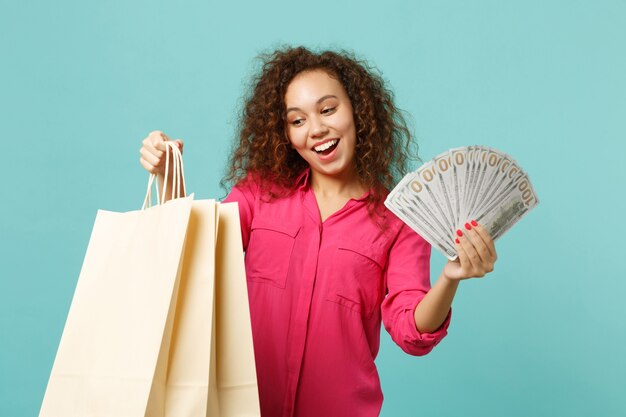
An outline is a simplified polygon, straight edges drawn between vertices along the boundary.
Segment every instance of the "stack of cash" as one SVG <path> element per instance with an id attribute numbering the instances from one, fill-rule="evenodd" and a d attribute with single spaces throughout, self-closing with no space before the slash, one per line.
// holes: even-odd
<path id="1" fill-rule="evenodd" d="M 454 243 L 456 230 L 471 220 L 475 220 L 488 230 L 494 242 L 528 212 L 539 203 L 528 176 L 510 156 L 493 148 L 481 146 L 468 146 L 449 150 L 439 155 L 413 172 L 408 173 L 388 195 L 385 204 L 389 209 L 426 240 L 452 260 L 456 259 L 457 255 Z"/>

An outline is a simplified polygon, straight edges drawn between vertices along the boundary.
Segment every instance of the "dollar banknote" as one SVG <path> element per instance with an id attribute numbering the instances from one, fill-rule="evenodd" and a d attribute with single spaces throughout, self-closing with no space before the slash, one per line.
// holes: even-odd
<path id="1" fill-rule="evenodd" d="M 454 241 L 456 237 L 456 230 L 461 229 L 466 222 L 476 219 L 488 232 L 495 241 L 538 204 L 538 199 L 528 176 L 509 155 L 493 148 L 478 145 L 454 148 L 440 154 L 403 178 L 389 194 L 384 204 L 397 216 L 449 259 L 454 260 L 457 256 Z"/>

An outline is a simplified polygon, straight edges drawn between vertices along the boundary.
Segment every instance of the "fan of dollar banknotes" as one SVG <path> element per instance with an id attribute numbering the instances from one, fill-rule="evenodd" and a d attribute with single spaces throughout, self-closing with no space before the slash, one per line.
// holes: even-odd
<path id="1" fill-rule="evenodd" d="M 387 197 L 385 204 L 389 209 L 436 248 L 445 254 L 448 259 L 455 260 L 457 255 L 454 243 L 456 230 L 470 220 L 476 220 L 489 232 L 494 241 L 500 237 L 528 212 L 538 204 L 538 200 L 528 177 L 515 160 L 508 155 L 495 149 L 483 146 L 466 146 L 452 149 L 441 154 L 404 177 Z"/>

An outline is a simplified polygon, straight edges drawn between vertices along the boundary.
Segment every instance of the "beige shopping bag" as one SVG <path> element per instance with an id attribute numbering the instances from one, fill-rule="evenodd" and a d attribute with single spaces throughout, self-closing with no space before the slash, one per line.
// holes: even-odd
<path id="1" fill-rule="evenodd" d="M 218 416 L 219 411 L 217 398 L 209 398 L 209 386 L 215 386 L 215 358 L 211 358 L 211 347 L 214 343 L 214 301 L 216 230 L 216 205 L 214 200 L 193 201 L 184 253 L 170 349 L 165 380 L 155 381 L 155 385 L 163 385 L 165 389 L 165 417 L 183 417 Z"/>
<path id="2" fill-rule="evenodd" d="M 167 373 L 165 403 L 166 417 L 259 417 L 260 412 L 244 264 L 238 209 L 236 203 L 216 204 L 212 201 L 194 201 L 184 255 Z"/>
<path id="3" fill-rule="evenodd" d="M 144 416 L 150 402 L 153 408 L 163 408 L 163 393 L 152 388 L 158 361 L 168 360 L 170 329 L 173 322 L 173 309 L 178 280 L 181 256 L 192 204 L 192 197 L 175 200 L 146 210 L 124 213 L 98 212 L 70 309 L 41 408 L 40 417 L 86 417 L 90 416 L 133 417 Z"/>
<path id="4" fill-rule="evenodd" d="M 158 206 L 146 208 L 151 202 L 151 190 L 155 177 L 151 175 L 142 210 L 125 213 L 102 211 L 98 212 L 41 408 L 40 417 L 87 417 L 91 416 L 132 417 L 151 415 L 163 415 L 165 404 L 165 386 L 161 381 L 165 380 L 181 265 L 181 258 L 194 197 L 181 198 L 165 203 L 165 187 Z M 176 178 L 182 178 L 182 161 L 179 156 L 173 163 Z M 175 187 L 180 197 L 181 186 L 177 181 Z M 165 171 L 170 169 L 169 153 Z"/>
<path id="5" fill-rule="evenodd" d="M 220 205 L 211 200 L 193 201 L 193 197 L 180 198 L 164 203 L 165 189 L 158 198 L 162 205 L 131 213 L 99 212 L 39 417 L 62 416 L 232 417 L 260 415 L 238 212 L 236 203 Z M 174 178 L 184 180 L 181 154 L 174 146 Z M 181 182 L 174 181 L 174 195 L 181 196 Z M 152 176 L 143 208 L 151 201 Z M 165 167 L 169 171 L 169 157 Z"/>
<path id="6" fill-rule="evenodd" d="M 215 316 L 216 342 L 215 346 L 217 359 L 216 380 L 216 392 L 212 392 L 213 396 L 218 398 L 220 412 L 219 417 L 252 416 L 260 416 L 260 411 L 249 309 L 239 215 L 237 203 L 225 203 L 218 206 L 219 217 L 216 262 L 216 292 Z"/>
<path id="7" fill-rule="evenodd" d="M 165 384 L 165 417 L 233 417 L 260 416 L 260 411 L 245 272 L 238 207 L 235 203 L 219 204 L 211 200 L 193 202 L 185 249 L 167 373 Z M 179 159 L 181 169 L 180 176 L 184 182 L 181 156 L 176 147 L 172 150 Z"/>

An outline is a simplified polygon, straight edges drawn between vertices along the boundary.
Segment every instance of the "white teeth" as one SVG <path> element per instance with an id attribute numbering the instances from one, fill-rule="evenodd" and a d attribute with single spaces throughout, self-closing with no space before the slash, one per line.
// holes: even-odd
<path id="1" fill-rule="evenodd" d="M 326 150 L 335 145 L 338 141 L 339 140 L 335 139 L 314 147 L 314 150 L 317 152 L 321 152 Z"/>

